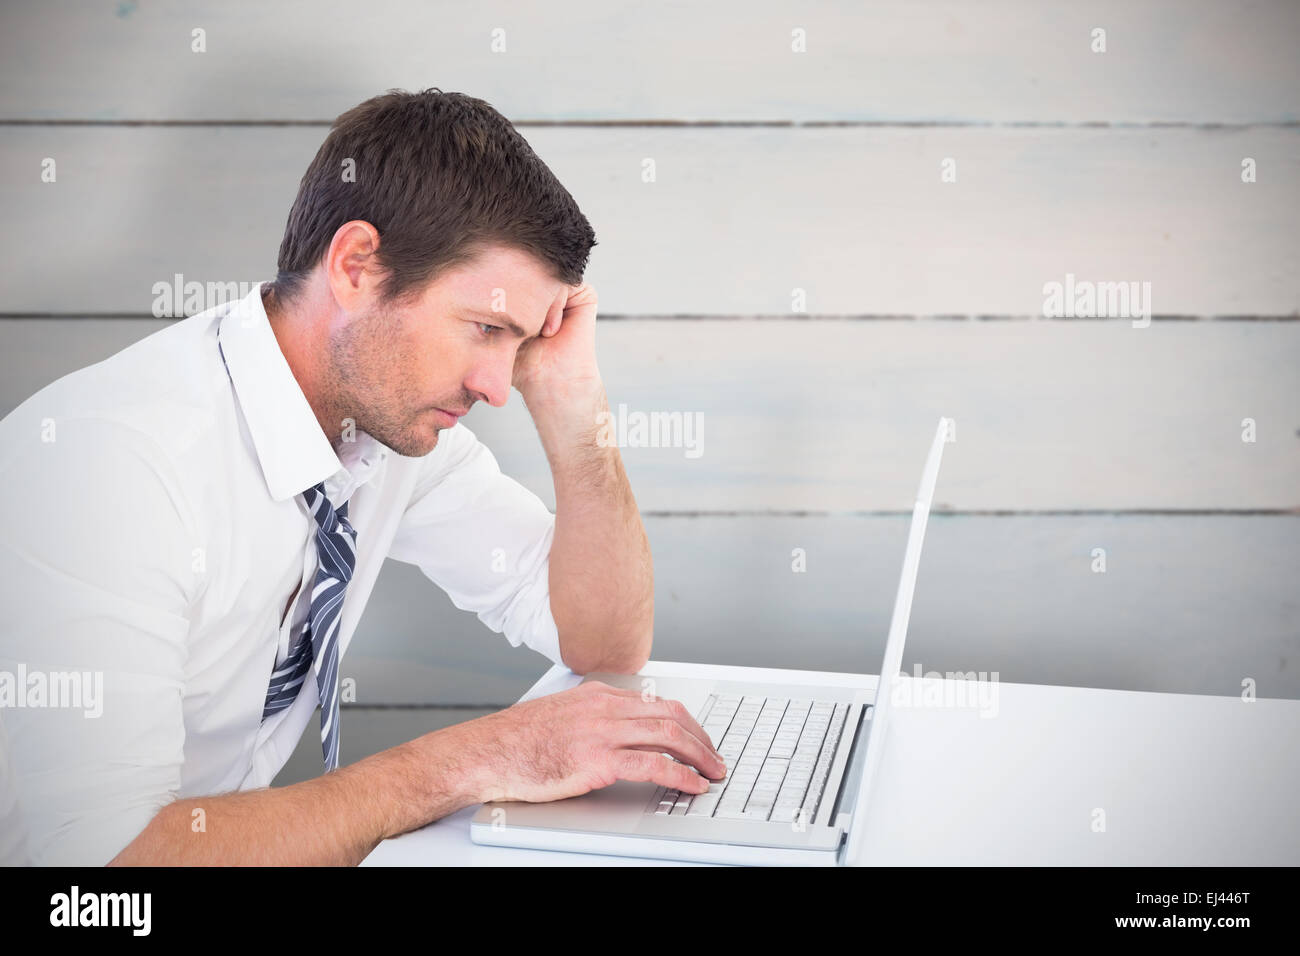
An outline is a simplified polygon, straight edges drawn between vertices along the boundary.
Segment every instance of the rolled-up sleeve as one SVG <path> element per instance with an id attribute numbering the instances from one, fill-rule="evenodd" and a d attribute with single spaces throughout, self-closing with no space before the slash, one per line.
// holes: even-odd
<path id="1" fill-rule="evenodd" d="M 556 663 L 562 663 L 557 629 L 549 602 L 549 556 L 555 528 L 555 516 L 535 494 L 501 471 L 493 454 L 463 423 L 442 431 L 437 448 L 428 455 L 410 502 L 400 522 L 388 556 L 420 567 L 425 575 L 447 593 L 456 608 L 471 611 L 491 630 L 503 634 L 512 646 L 524 644 Z"/>
<path id="2" fill-rule="evenodd" d="M 10 675 L 17 696 L 4 711 L 11 771 L 25 825 L 28 856 L 37 865 L 103 865 L 130 843 L 179 792 L 185 736 L 183 713 L 190 605 L 198 581 L 196 555 L 200 543 L 173 466 L 153 439 L 130 427 L 92 418 L 56 418 L 48 422 L 58 431 L 43 436 L 35 421 L 6 420 L 0 450 L 0 524 L 0 580 L 5 594 L 0 669 Z"/>

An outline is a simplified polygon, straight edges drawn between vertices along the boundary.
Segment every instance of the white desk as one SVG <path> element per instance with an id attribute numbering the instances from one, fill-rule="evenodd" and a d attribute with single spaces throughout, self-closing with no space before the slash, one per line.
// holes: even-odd
<path id="1" fill-rule="evenodd" d="M 982 717 L 979 708 L 895 707 L 889 727 L 890 738 L 872 800 L 863 863 L 887 865 L 1142 865 L 1177 866 L 1300 865 L 1300 701 L 1167 694 L 1001 683 L 996 685 L 997 716 Z M 473 806 L 378 846 L 362 865 L 686 865 L 654 860 L 478 846 L 468 839 Z M 875 684 L 874 676 L 756 669 L 748 674 L 761 680 Z M 738 667 L 650 661 L 641 673 L 648 676 L 694 673 L 725 679 L 738 678 Z M 572 687 L 582 679 L 557 664 L 522 699 L 526 700 Z M 909 690 L 955 688 L 962 681 L 921 681 L 902 677 Z M 1095 807 L 1104 811 L 1104 832 L 1094 831 Z"/>

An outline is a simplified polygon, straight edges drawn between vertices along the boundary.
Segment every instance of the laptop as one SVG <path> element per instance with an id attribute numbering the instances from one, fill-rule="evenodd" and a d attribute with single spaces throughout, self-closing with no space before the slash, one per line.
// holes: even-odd
<path id="1" fill-rule="evenodd" d="M 685 793 L 648 782 L 623 781 L 576 797 L 544 803 L 501 801 L 485 803 L 471 819 L 470 836 L 478 844 L 728 864 L 855 865 L 861 861 L 868 801 L 886 743 L 892 691 L 899 674 L 924 534 L 950 420 L 940 417 L 915 501 L 899 584 L 879 677 L 873 686 L 832 686 L 735 679 L 653 677 L 656 696 L 680 701 L 693 713 L 727 763 L 728 775 L 702 794 Z M 643 688 L 643 676 L 593 672 L 583 678 L 636 690 Z"/>

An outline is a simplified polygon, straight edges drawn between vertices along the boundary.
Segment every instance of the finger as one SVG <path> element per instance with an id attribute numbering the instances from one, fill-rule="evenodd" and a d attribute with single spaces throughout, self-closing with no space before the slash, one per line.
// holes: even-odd
<path id="1" fill-rule="evenodd" d="M 681 702 L 670 698 L 656 698 L 650 701 L 643 700 L 644 708 L 634 708 L 633 716 L 670 718 L 678 721 L 693 735 L 701 741 L 716 755 L 717 751 L 707 733 Z"/>
<path id="2" fill-rule="evenodd" d="M 564 315 L 570 296 L 566 295 L 563 299 L 557 299 L 548 311 L 541 332 L 542 336 L 548 337 L 557 333 L 562 323 Z"/>
<path id="3" fill-rule="evenodd" d="M 645 691 L 617 687 L 598 681 L 591 681 L 581 685 L 598 684 L 602 690 L 625 699 L 626 703 L 617 706 L 614 715 L 621 718 L 636 718 L 655 717 L 675 720 L 697 739 L 721 762 L 721 756 L 712 743 L 711 738 L 681 702 L 673 699 L 652 697 L 647 701 Z"/>
<path id="4" fill-rule="evenodd" d="M 696 773 L 684 764 L 676 762 L 663 754 L 651 753 L 635 749 L 611 751 L 615 774 L 618 779 L 640 782 L 652 782 L 669 788 L 692 793 L 705 793 L 710 787 L 710 781 Z"/>
<path id="5" fill-rule="evenodd" d="M 577 287 L 570 287 L 571 290 L 565 300 L 562 312 L 567 313 L 573 311 L 587 309 L 597 304 L 598 300 L 595 290 L 591 288 L 589 284 L 584 284 Z"/>
<path id="6" fill-rule="evenodd" d="M 718 782 L 725 779 L 729 770 L 725 765 L 725 761 L 723 761 L 724 772 L 721 774 L 714 774 L 712 770 L 705 774 L 696 770 L 697 774 L 713 781 Z M 663 753 L 662 749 L 656 745 L 633 745 L 626 748 L 627 749 L 641 750 L 654 753 Z M 666 754 L 671 759 L 677 760 L 670 754 Z M 691 766 L 687 762 L 686 766 Z"/>
<path id="7" fill-rule="evenodd" d="M 708 745 L 703 742 L 672 717 L 658 718 L 633 718 L 614 722 L 614 744 L 621 748 L 648 747 L 667 754 L 698 769 L 701 774 L 717 779 L 724 777 L 726 772 L 725 764 Z"/>

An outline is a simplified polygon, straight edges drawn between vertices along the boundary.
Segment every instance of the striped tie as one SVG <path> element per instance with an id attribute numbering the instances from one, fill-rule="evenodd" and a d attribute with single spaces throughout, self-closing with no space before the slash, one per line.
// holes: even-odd
<path id="1" fill-rule="evenodd" d="M 315 672 L 320 703 L 322 747 L 326 772 L 337 769 L 339 758 L 338 621 L 347 585 L 354 571 L 356 533 L 347 518 L 348 502 L 334 511 L 321 482 L 302 494 L 318 525 L 316 536 L 319 566 L 315 579 L 307 625 L 294 643 L 285 662 L 274 670 L 268 689 L 263 718 L 287 708 L 296 697 L 309 669 Z"/>

